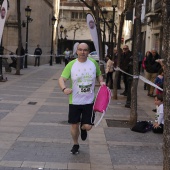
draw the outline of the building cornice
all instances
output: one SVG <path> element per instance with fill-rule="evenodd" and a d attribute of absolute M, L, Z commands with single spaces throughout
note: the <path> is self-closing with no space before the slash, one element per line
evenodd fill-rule
<path fill-rule="evenodd" d="M 66 6 L 84 6 L 85 8 L 85 4 L 79 1 L 74 1 L 76 2 L 72 1 L 65 1 L 61 0 L 60 3 L 61 5 Z M 101 7 L 111 7 L 111 1 L 100 1 L 98 2 Z M 91 4 L 92 2 L 93 1 L 88 1 L 86 2 Z"/>

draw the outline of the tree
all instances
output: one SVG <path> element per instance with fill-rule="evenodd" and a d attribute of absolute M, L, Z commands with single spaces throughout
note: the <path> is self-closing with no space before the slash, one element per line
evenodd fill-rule
<path fill-rule="evenodd" d="M 98 2 L 98 0 L 88 1 L 88 4 L 86 1 L 82 0 L 80 0 L 85 6 L 89 8 L 93 15 L 95 19 L 96 23 L 97 33 L 98 34 L 99 48 L 100 60 L 103 60 L 104 58 L 105 57 L 101 54 L 105 54 L 103 52 L 104 49 L 102 47 L 102 40 L 101 31 L 100 24 L 101 20 L 100 22 L 101 19 L 99 18 L 99 14 L 101 15 L 104 22 L 105 22 L 105 19 L 102 12 L 101 7 Z"/>
<path fill-rule="evenodd" d="M 163 153 L 164 157 L 163 164 L 163 170 L 169 170 L 170 168 L 170 111 L 169 113 L 170 107 L 170 47 L 169 49 L 170 43 L 170 1 L 168 0 L 164 0 L 164 4 L 162 6 L 163 18 L 162 22 L 163 26 L 163 57 L 165 66 L 164 67 L 164 90 L 163 94 L 164 100 L 164 118 L 165 120 L 164 125 L 163 144 Z"/>
<path fill-rule="evenodd" d="M 118 55 L 118 59 L 117 63 L 119 67 L 120 64 L 121 52 L 121 41 L 123 29 L 124 21 L 126 12 L 132 10 L 133 8 L 134 0 L 126 0 L 125 8 L 124 9 L 122 13 L 121 12 L 120 20 L 119 29 L 117 45 Z M 115 77 L 113 83 L 113 99 L 117 99 L 117 86 L 118 74 L 120 73 L 116 72 Z"/>
<path fill-rule="evenodd" d="M 21 30 L 21 17 L 20 4 L 20 0 L 17 0 L 17 13 L 18 27 L 18 54 L 21 54 L 22 41 Z M 17 62 L 16 71 L 16 75 L 20 75 L 20 57 L 17 57 Z"/>
<path fill-rule="evenodd" d="M 136 0 L 135 9 L 134 29 L 133 36 L 133 75 L 139 76 L 138 67 L 138 55 L 141 43 L 141 12 L 143 0 Z M 133 127 L 136 124 L 137 120 L 137 93 L 138 81 L 138 77 L 134 77 L 133 79 L 131 93 L 131 106 L 130 119 L 130 123 Z"/>

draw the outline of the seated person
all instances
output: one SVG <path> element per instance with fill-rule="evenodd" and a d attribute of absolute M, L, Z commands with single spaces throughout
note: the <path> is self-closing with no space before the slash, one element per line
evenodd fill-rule
<path fill-rule="evenodd" d="M 153 125 L 152 131 L 155 133 L 163 133 L 164 125 L 164 118 L 163 103 L 163 96 L 162 94 L 158 94 L 157 96 L 156 94 L 155 100 L 155 104 L 157 107 L 157 111 L 155 115 L 155 123 Z"/>
<path fill-rule="evenodd" d="M 163 89 L 164 75 L 164 73 L 163 68 L 161 68 L 158 73 L 158 76 L 156 78 L 154 83 L 159 87 Z M 161 94 L 164 92 L 156 88 L 156 95 Z"/>

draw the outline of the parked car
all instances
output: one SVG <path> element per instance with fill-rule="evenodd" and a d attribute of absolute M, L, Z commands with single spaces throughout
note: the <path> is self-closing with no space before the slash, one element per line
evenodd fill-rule
<path fill-rule="evenodd" d="M 88 54 L 90 55 L 87 55 L 97 61 L 99 61 L 99 56 L 97 56 L 97 52 L 95 51 L 92 52 Z"/>
<path fill-rule="evenodd" d="M 97 57 L 97 53 L 98 52 L 94 51 L 90 53 L 89 53 L 88 57 L 90 57 L 97 61 L 99 63 L 99 57 L 98 55 Z M 105 62 L 102 60 L 100 60 L 100 64 L 98 65 L 100 65 L 100 67 L 103 77 L 105 77 Z"/>
<path fill-rule="evenodd" d="M 88 54 L 90 55 L 87 55 L 97 61 L 99 61 L 99 56 L 97 56 L 97 52 L 95 51 L 92 52 Z M 106 53 L 105 56 L 106 58 Z M 101 60 L 101 62 L 102 62 L 102 61 Z"/>

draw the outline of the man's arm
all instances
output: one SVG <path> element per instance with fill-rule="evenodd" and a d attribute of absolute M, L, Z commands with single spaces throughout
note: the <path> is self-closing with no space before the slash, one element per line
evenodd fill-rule
<path fill-rule="evenodd" d="M 96 78 L 98 78 L 98 81 L 101 86 L 106 84 L 103 79 L 103 77 L 104 76 L 100 75 Z"/>
<path fill-rule="evenodd" d="M 72 89 L 66 87 L 65 82 L 68 80 L 66 78 L 62 77 L 60 77 L 58 82 L 60 87 L 64 93 L 64 94 L 68 94 L 67 95 L 72 93 Z"/>

